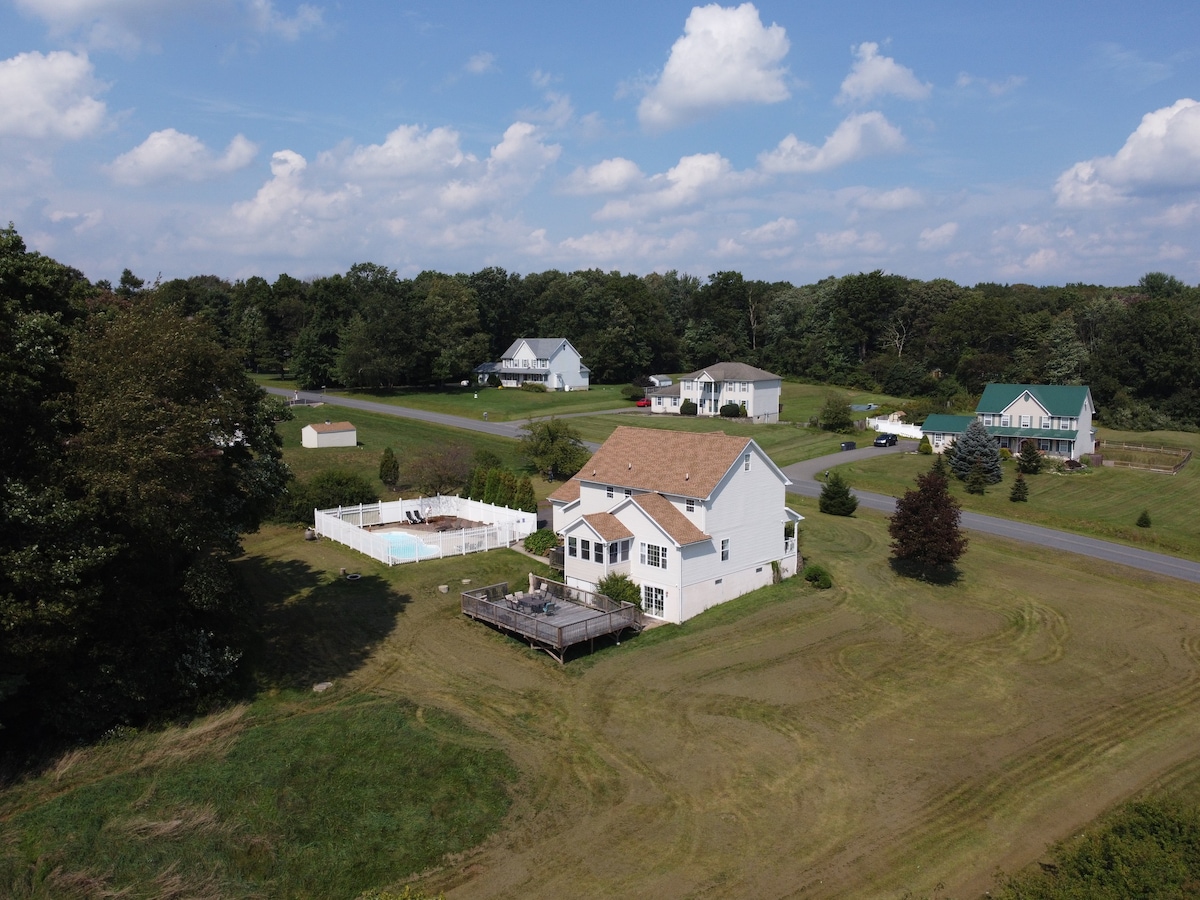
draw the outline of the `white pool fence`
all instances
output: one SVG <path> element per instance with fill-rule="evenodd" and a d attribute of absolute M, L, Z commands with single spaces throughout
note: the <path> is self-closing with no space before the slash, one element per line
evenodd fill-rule
<path fill-rule="evenodd" d="M 388 565 L 483 551 L 508 546 L 528 536 L 538 527 L 536 514 L 458 497 L 440 496 L 382 502 L 314 511 L 314 530 L 317 535 L 329 538 Z M 369 531 L 368 526 L 410 524 L 409 512 L 418 514 L 423 518 L 446 516 L 486 523 L 480 527 L 433 532 L 416 529 L 405 531 Z"/>

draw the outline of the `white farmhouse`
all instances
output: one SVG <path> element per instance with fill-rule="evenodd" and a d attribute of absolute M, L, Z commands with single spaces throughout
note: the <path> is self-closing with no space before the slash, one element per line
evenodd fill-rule
<path fill-rule="evenodd" d="M 349 422 L 335 422 L 328 421 L 304 426 L 301 433 L 303 448 L 353 447 L 357 445 L 357 437 L 356 428 Z"/>
<path fill-rule="evenodd" d="M 554 530 L 565 539 L 564 573 L 567 584 L 592 591 L 607 574 L 624 573 L 640 586 L 645 614 L 678 624 L 713 606 L 796 573 L 798 562 L 796 537 L 785 536 L 785 526 L 803 519 L 784 505 L 788 479 L 752 439 L 717 433 L 697 434 L 619 426 L 575 477 L 551 494 Z"/>
<path fill-rule="evenodd" d="M 505 352 L 501 361 L 482 364 L 474 369 L 480 384 L 486 383 L 490 375 L 497 374 L 503 387 L 517 387 L 526 382 L 541 383 L 549 391 L 589 390 L 590 370 L 583 364 L 579 353 L 566 338 L 522 338 L 515 341 Z"/>
<path fill-rule="evenodd" d="M 744 409 L 746 418 L 756 422 L 778 422 L 781 408 L 782 377 L 747 364 L 734 362 L 721 362 L 692 373 L 681 376 L 677 384 L 649 392 L 652 413 L 679 413 L 681 403 L 689 399 L 697 405 L 697 416 L 718 416 L 722 406 L 732 403 Z"/>

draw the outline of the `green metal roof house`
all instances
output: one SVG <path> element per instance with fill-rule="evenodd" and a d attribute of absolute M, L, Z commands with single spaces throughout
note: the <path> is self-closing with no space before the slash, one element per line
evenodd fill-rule
<path fill-rule="evenodd" d="M 930 416 L 922 428 L 936 452 L 942 452 L 952 439 L 964 432 L 973 418 L 978 419 L 997 440 L 1000 447 L 1009 449 L 1014 455 L 1019 453 L 1023 440 L 1034 440 L 1042 452 L 1050 456 L 1076 459 L 1095 450 L 1095 432 L 1092 423 L 1095 408 L 1088 386 L 1051 385 L 988 384 L 985 389 L 974 417 L 941 415 Z"/>

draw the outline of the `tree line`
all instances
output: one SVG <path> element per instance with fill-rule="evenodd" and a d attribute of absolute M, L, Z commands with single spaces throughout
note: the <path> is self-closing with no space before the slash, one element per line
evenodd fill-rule
<path fill-rule="evenodd" d="M 0 729 L 0 747 L 26 752 L 42 743 L 57 743 L 179 712 L 190 713 L 235 686 L 253 630 L 253 611 L 247 608 L 229 563 L 240 553 L 239 535 L 255 528 L 283 491 L 287 476 L 275 427 L 278 405 L 272 405 L 206 320 L 187 317 L 147 295 L 92 286 L 78 271 L 27 249 L 14 228 L 0 229 L 0 446 Z"/>
<path fill-rule="evenodd" d="M 1200 291 L 1165 273 L 1151 272 L 1130 287 L 977 284 L 969 288 L 946 279 L 923 281 L 877 271 L 832 277 L 807 285 L 751 280 L 736 272 L 717 272 L 704 279 L 672 271 L 641 276 L 596 270 L 515 274 L 494 266 L 469 274 L 425 273 L 406 279 L 384 266 L 362 262 L 342 274 L 302 281 L 281 274 L 273 284 L 259 277 L 230 282 L 212 275 L 173 280 L 152 287 L 157 301 L 208 322 L 251 371 L 291 373 L 302 387 L 388 388 L 453 383 L 470 376 L 476 364 L 497 359 L 517 337 L 567 336 L 580 352 L 596 383 L 626 383 L 649 373 L 691 371 L 720 360 L 743 361 L 786 376 L 925 399 L 929 409 L 971 409 L 986 383 L 1089 384 L 1106 425 L 1136 429 L 1200 426 Z M 128 270 L 116 292 L 147 289 Z"/>

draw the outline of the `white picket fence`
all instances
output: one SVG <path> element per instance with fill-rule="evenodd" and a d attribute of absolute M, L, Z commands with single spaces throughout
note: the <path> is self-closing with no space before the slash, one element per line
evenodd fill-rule
<path fill-rule="evenodd" d="M 483 551 L 508 546 L 526 537 L 537 528 L 536 514 L 452 496 L 440 496 L 391 501 L 314 511 L 314 530 L 317 535 L 329 538 L 388 565 Z M 367 526 L 410 523 L 408 512 L 418 512 L 424 519 L 433 516 L 450 516 L 487 523 L 479 527 L 438 532 L 418 530 L 377 532 L 366 530 Z"/>
<path fill-rule="evenodd" d="M 866 427 L 881 433 L 889 433 L 908 438 L 919 440 L 922 436 L 922 430 L 920 426 L 906 424 L 881 417 L 866 418 Z"/>

